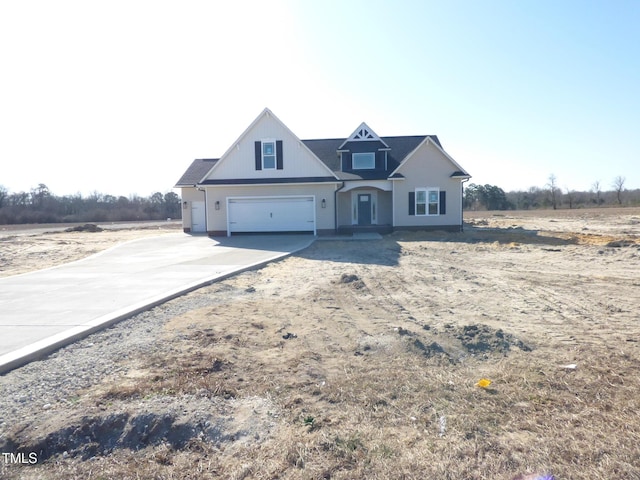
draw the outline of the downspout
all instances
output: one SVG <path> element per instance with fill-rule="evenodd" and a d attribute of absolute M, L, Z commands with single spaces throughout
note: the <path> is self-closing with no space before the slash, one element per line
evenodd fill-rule
<path fill-rule="evenodd" d="M 206 189 L 198 187 L 198 191 L 202 191 L 204 194 L 204 198 L 205 202 L 204 206 L 205 212 L 205 232 L 208 236 L 208 210 L 207 193 Z"/>
<path fill-rule="evenodd" d="M 391 192 L 392 197 L 391 201 L 392 207 L 392 231 L 396 230 L 395 229 L 396 223 L 396 210 L 395 189 L 395 181 L 391 180 L 392 189 Z"/>
<path fill-rule="evenodd" d="M 464 230 L 464 226 L 463 228 L 464 222 L 463 218 L 464 206 L 464 194 L 463 196 L 464 188 L 464 183 L 465 183 L 470 180 L 468 178 L 461 180 L 461 222 L 460 231 L 463 232 Z"/>
<path fill-rule="evenodd" d="M 337 196 L 338 192 L 344 188 L 345 184 L 343 180 L 341 187 L 337 189 L 334 192 L 334 226 L 335 234 L 338 234 L 338 207 Z"/>

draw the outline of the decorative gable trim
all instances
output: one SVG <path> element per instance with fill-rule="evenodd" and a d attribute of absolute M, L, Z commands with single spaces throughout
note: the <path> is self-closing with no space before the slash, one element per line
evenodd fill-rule
<path fill-rule="evenodd" d="M 344 145 L 350 142 L 369 141 L 378 141 L 382 143 L 385 147 L 389 147 L 364 121 L 340 146 L 338 150 L 342 149 Z"/>

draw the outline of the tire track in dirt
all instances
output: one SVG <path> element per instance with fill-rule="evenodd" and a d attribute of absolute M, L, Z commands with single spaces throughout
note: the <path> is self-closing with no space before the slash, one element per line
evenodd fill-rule
<path fill-rule="evenodd" d="M 601 297 L 602 293 L 598 288 L 599 283 L 584 279 L 576 286 L 576 276 L 572 273 L 558 275 L 542 280 L 539 275 L 533 275 L 529 272 L 527 276 L 518 278 L 517 274 L 509 276 L 508 285 L 521 284 L 524 288 L 511 288 L 512 301 L 519 302 L 525 306 L 520 313 L 536 316 L 534 331 L 542 329 L 547 338 L 565 345 L 599 348 L 611 342 L 611 335 L 623 336 L 632 334 L 627 318 L 619 318 L 617 308 L 608 303 L 594 300 Z M 579 324 L 587 327 L 577 329 Z"/>
<path fill-rule="evenodd" d="M 418 273 L 423 281 L 429 281 L 429 277 L 442 277 L 440 282 L 436 280 L 434 286 L 435 296 L 439 298 L 456 295 L 456 303 L 452 305 L 440 305 L 440 309 L 452 314 L 451 318 L 459 321 L 488 323 L 497 328 L 511 328 L 527 334 L 533 333 L 539 330 L 540 321 L 553 326 L 562 325 L 566 320 L 557 298 L 552 299 L 548 292 L 537 288 L 535 279 L 528 275 L 522 275 L 518 268 L 518 257 L 513 257 L 508 250 L 500 249 L 495 255 L 483 245 L 483 260 L 480 268 L 476 268 L 472 274 L 459 265 L 465 261 L 464 257 L 448 263 L 448 256 L 439 251 L 439 267 L 428 274 Z M 559 342 L 571 345 L 575 343 L 571 336 L 553 331 Z M 536 328 L 527 328 L 531 323 L 530 317 L 535 317 Z M 476 302 L 479 292 L 486 299 L 480 303 Z M 447 292 L 447 284 L 455 290 Z M 478 257 L 473 261 L 478 264 Z"/>
<path fill-rule="evenodd" d="M 407 289 L 411 284 L 395 270 L 391 269 L 384 274 L 384 282 L 380 280 L 369 268 L 365 268 L 366 275 L 365 280 L 371 294 L 370 302 L 383 312 L 387 313 L 391 317 L 385 320 L 391 326 L 398 321 L 410 321 L 415 322 L 416 320 L 411 311 L 406 308 L 403 302 L 397 297 L 407 297 Z"/>

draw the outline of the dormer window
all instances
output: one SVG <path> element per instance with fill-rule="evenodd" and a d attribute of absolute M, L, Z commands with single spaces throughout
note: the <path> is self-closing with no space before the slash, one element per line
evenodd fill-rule
<path fill-rule="evenodd" d="M 368 169 L 375 169 L 375 153 L 352 153 L 352 166 L 353 170 Z"/>
<path fill-rule="evenodd" d="M 276 169 L 276 145 L 274 140 L 263 140 L 262 143 L 262 169 Z"/>

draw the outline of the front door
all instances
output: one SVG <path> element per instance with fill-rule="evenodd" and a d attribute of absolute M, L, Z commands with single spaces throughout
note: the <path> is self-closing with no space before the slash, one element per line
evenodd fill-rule
<path fill-rule="evenodd" d="M 371 202 L 372 204 L 371 194 L 358 194 L 358 225 L 371 225 L 372 220 L 371 211 Z"/>

